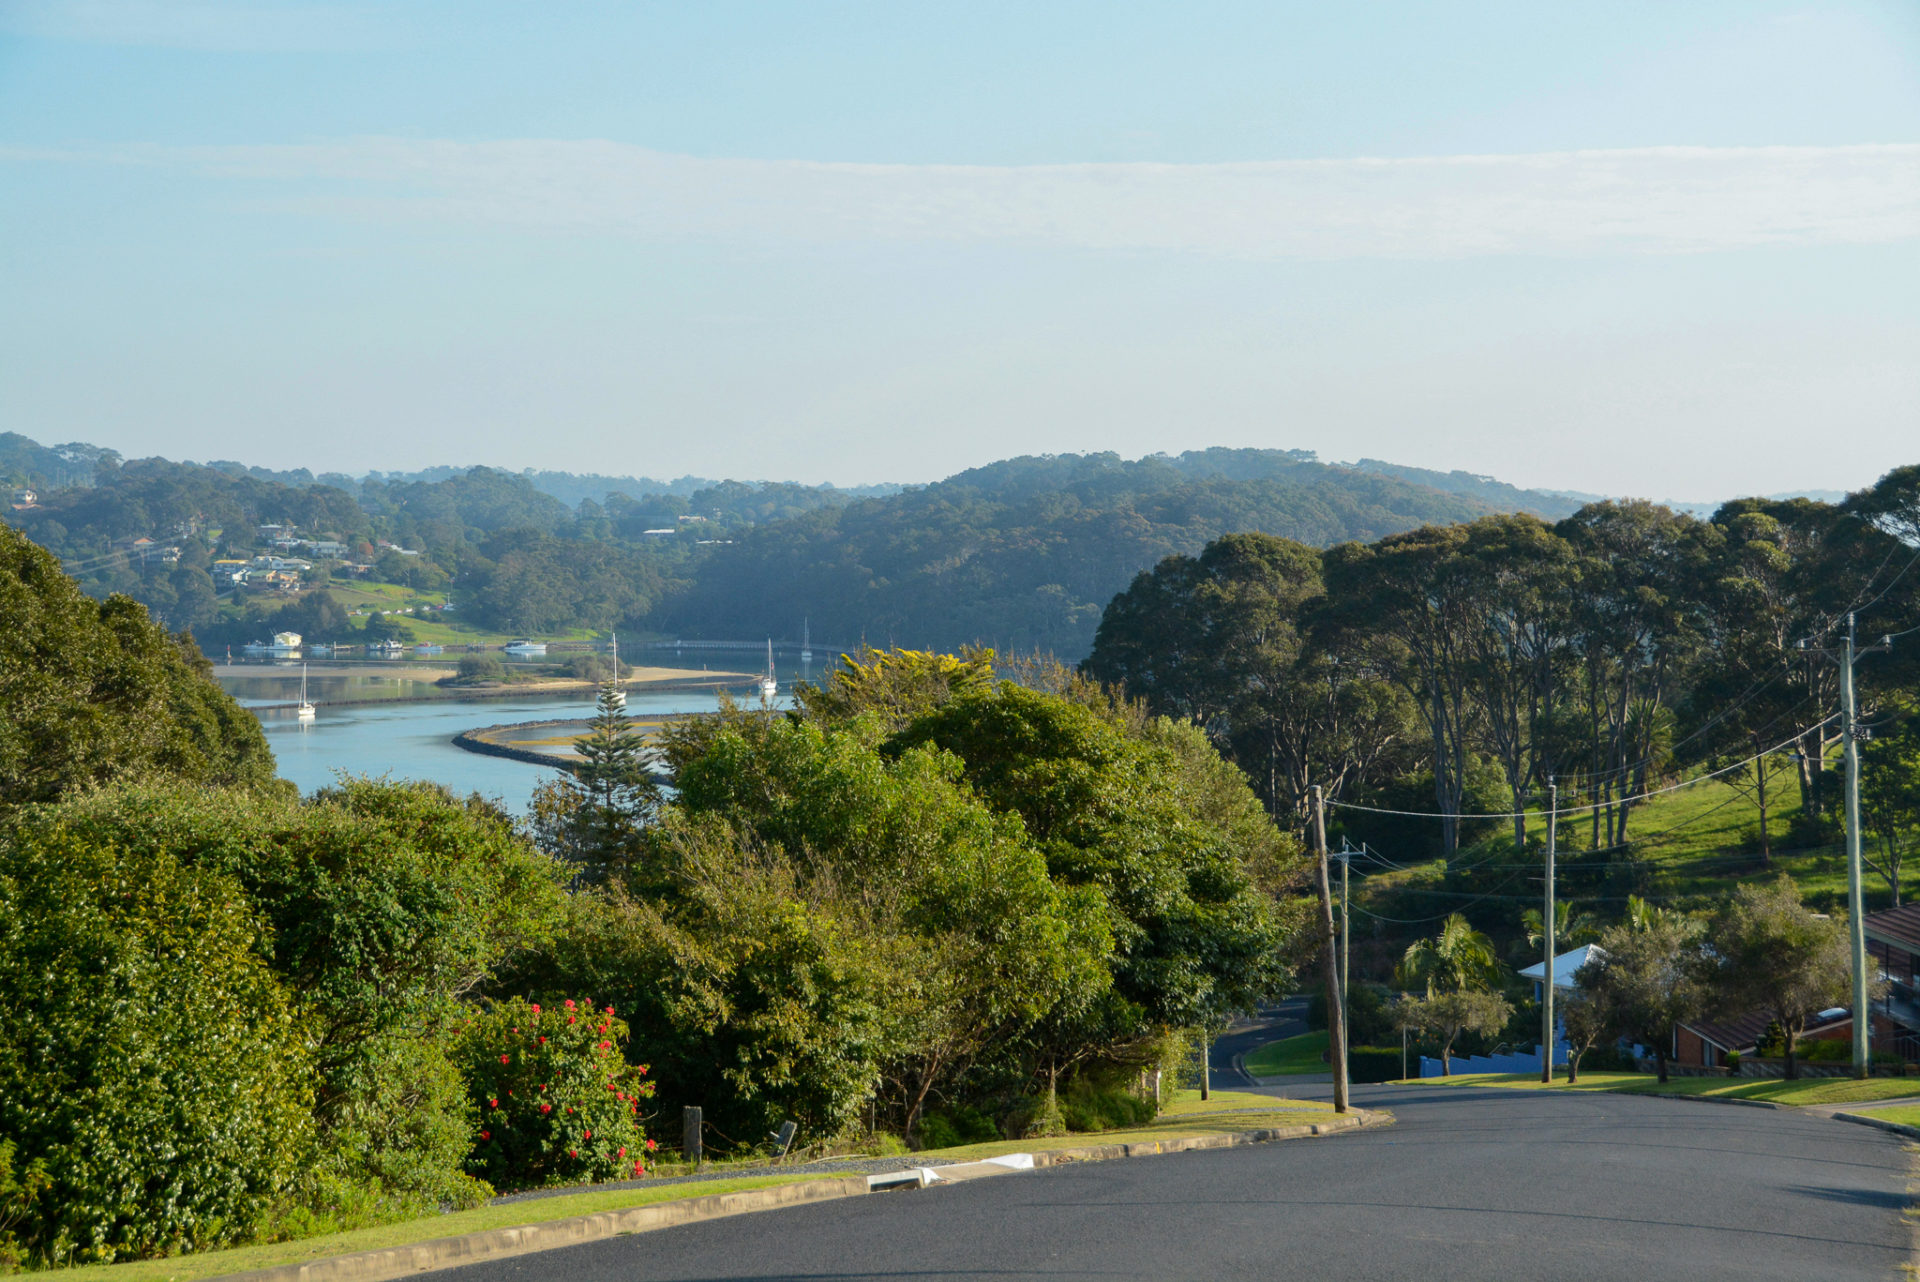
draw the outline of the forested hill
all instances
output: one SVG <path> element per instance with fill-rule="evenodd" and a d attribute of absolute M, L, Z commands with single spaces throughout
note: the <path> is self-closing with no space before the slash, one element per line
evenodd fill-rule
<path fill-rule="evenodd" d="M 276 471 L 226 461 L 204 464 L 129 459 L 79 443 L 47 449 L 22 436 L 0 437 L 0 461 L 11 460 L 13 483 L 38 495 L 9 509 L 6 521 L 54 552 L 92 595 L 122 591 L 145 603 L 161 621 L 212 644 L 241 643 L 284 628 L 321 640 L 357 640 L 353 618 L 314 591 L 347 581 L 397 584 L 432 603 L 457 594 L 461 620 L 484 628 L 552 633 L 584 627 L 716 639 L 798 636 L 804 618 L 825 645 L 868 641 L 948 648 L 975 641 L 1015 650 L 1042 648 L 1072 660 L 1087 653 L 1103 606 L 1141 570 L 1230 532 L 1261 531 L 1323 546 L 1519 508 L 1552 518 L 1569 510 L 1565 499 L 1462 474 L 1417 473 L 1447 484 L 1425 484 L 1374 466 L 1326 465 L 1303 451 L 1215 449 L 1127 461 L 1113 454 L 1020 457 L 969 470 L 937 483 L 884 494 L 780 482 L 709 481 L 693 492 L 567 494 L 616 478 L 475 468 L 414 476 Z M 271 564 L 276 552 L 302 561 L 294 570 Z M 234 567 L 260 570 L 241 587 Z"/>
<path fill-rule="evenodd" d="M 1128 461 L 1110 453 L 1017 458 L 970 470 L 930 486 L 757 526 L 703 560 L 685 588 L 661 604 L 651 626 L 691 636 L 730 637 L 789 634 L 803 615 L 826 641 L 949 647 L 976 640 L 1009 649 L 1041 648 L 1073 660 L 1087 653 L 1103 606 L 1140 571 L 1175 553 L 1193 554 L 1224 532 L 1261 531 L 1317 545 L 1370 540 L 1426 524 L 1468 520 L 1499 508 L 1482 500 L 1372 472 L 1321 463 L 1305 452 L 1214 449 Z M 1542 515 L 1562 514 L 1572 506 L 1550 496 L 1514 490 Z"/>

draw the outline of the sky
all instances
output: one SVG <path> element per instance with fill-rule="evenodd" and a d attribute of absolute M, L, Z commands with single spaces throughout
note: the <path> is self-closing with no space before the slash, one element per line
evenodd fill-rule
<path fill-rule="evenodd" d="M 1112 450 L 1129 457 L 1215 445 L 1284 448 L 1490 474 L 1521 485 L 1699 501 L 1803 489 L 1854 489 L 1920 456 L 1920 6 L 1903 3 L 1206 3 L 487 3 L 235 3 L 228 0 L 0 0 L 0 430 L 151 455 L 357 472 L 453 463 L 653 475 L 915 483 L 1016 454 Z"/>

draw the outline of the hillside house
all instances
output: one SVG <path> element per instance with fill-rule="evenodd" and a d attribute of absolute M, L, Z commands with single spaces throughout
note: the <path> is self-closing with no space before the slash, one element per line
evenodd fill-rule
<path fill-rule="evenodd" d="M 1555 993 L 1560 996 L 1569 995 L 1578 988 L 1573 975 L 1591 959 L 1604 960 L 1607 954 L 1596 945 L 1589 944 L 1558 955 L 1553 960 L 1553 974 Z M 1545 963 L 1541 962 L 1518 971 L 1519 977 L 1531 981 L 1534 1001 L 1539 1002 L 1543 997 L 1544 978 L 1546 974 Z"/>

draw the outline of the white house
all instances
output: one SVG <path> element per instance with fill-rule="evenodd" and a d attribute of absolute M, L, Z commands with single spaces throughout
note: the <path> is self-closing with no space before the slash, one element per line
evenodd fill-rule
<path fill-rule="evenodd" d="M 1553 959 L 1553 980 L 1556 993 L 1569 993 L 1578 989 L 1573 976 L 1590 959 L 1605 959 L 1606 953 L 1596 945 L 1588 944 L 1557 956 Z M 1545 963 L 1541 962 L 1520 970 L 1518 975 L 1532 982 L 1534 999 L 1538 1001 L 1543 998 L 1542 981 L 1546 974 Z"/>

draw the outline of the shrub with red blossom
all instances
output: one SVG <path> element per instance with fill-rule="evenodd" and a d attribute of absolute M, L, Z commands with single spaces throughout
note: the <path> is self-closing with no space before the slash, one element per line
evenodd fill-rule
<path fill-rule="evenodd" d="M 629 1036 L 627 1024 L 609 1013 L 600 1026 L 578 1024 L 565 1012 L 514 999 L 477 1014 L 460 1033 L 461 1059 L 480 1124 L 466 1169 L 501 1190 L 636 1178 L 645 1172 L 644 1164 L 628 1160 L 627 1153 L 654 1148 L 644 1133 L 639 1102 L 654 1093 L 645 1069 L 628 1064 L 618 1048 Z"/>

